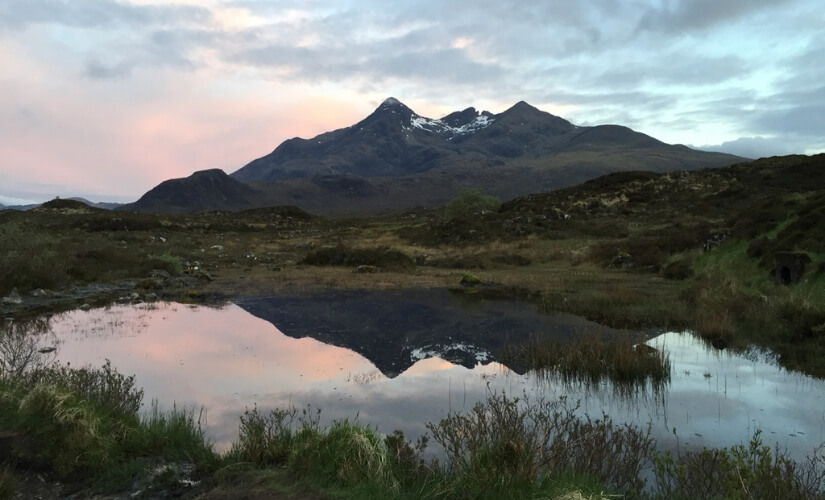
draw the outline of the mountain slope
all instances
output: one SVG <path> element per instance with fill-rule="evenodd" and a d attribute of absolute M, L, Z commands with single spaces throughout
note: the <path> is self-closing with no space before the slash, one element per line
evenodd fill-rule
<path fill-rule="evenodd" d="M 730 164 L 741 159 L 730 155 L 697 151 L 681 146 L 671 146 L 625 127 L 610 125 L 591 127 L 578 127 L 561 118 L 539 110 L 522 101 L 498 115 L 469 108 L 435 120 L 420 116 L 395 98 L 388 98 L 367 118 L 350 127 L 319 135 L 311 139 L 296 138 L 285 141 L 271 153 L 253 161 L 232 174 L 235 179 L 245 182 L 269 182 L 320 175 L 345 175 L 363 177 L 401 177 L 441 169 L 449 169 L 472 161 L 477 166 L 497 166 L 541 160 L 543 164 L 530 166 L 551 169 L 569 162 L 564 158 L 554 158 L 565 153 L 602 152 L 654 152 L 668 165 L 689 169 Z M 643 160 L 632 169 L 652 168 L 656 162 Z M 605 159 L 598 162 L 607 168 Z"/>
<path fill-rule="evenodd" d="M 294 138 L 283 142 L 274 151 L 251 162 L 228 176 L 213 170 L 211 175 L 173 180 L 158 186 L 127 209 L 148 211 L 187 212 L 207 210 L 237 210 L 260 206 L 293 205 L 315 213 L 356 213 L 444 204 L 466 187 L 478 188 L 503 199 L 571 186 L 608 173 L 635 170 L 663 172 L 725 166 L 744 159 L 735 156 L 694 150 L 681 145 L 668 145 L 649 136 L 618 125 L 580 127 L 521 101 L 498 115 L 470 107 L 433 120 L 419 115 L 395 98 L 388 98 L 363 120 L 351 126 L 318 135 L 310 139 Z"/>
<path fill-rule="evenodd" d="M 137 202 L 120 206 L 117 210 L 175 213 L 179 213 L 221 210 L 238 210 L 266 204 L 259 191 L 230 177 L 220 169 L 197 171 L 187 178 L 172 179 L 163 182 L 145 194 Z"/>

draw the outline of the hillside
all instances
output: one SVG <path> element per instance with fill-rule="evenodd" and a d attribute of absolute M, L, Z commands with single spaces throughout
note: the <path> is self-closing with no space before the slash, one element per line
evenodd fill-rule
<path fill-rule="evenodd" d="M 230 177 L 220 169 L 197 171 L 187 178 L 172 179 L 165 181 L 146 193 L 134 203 L 120 206 L 116 210 L 123 210 L 149 212 L 180 213 L 225 210 L 233 211 L 268 205 L 259 191 Z"/>
<path fill-rule="evenodd" d="M 649 136 L 619 125 L 579 126 L 522 102 L 497 115 L 470 107 L 435 120 L 421 116 L 396 99 L 388 98 L 373 113 L 354 125 L 319 135 L 310 139 L 294 138 L 283 142 L 270 153 L 251 162 L 229 175 L 205 174 L 165 182 L 126 208 L 137 211 L 192 212 L 211 210 L 238 210 L 263 206 L 294 205 L 311 212 L 323 214 L 354 214 L 444 204 L 466 187 L 479 188 L 506 201 L 519 196 L 571 186 L 607 173 L 634 170 L 666 172 L 725 166 L 743 159 L 731 155 L 699 151 L 678 145 L 668 145 Z"/>

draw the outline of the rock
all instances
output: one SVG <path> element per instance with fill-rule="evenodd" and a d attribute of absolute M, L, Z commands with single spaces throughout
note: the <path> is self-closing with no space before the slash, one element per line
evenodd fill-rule
<path fill-rule="evenodd" d="M 39 353 L 44 354 L 52 353 L 52 352 L 56 351 L 56 347 L 55 347 L 49 346 L 51 347 L 44 347 L 38 350 Z"/>
<path fill-rule="evenodd" d="M 2 298 L 1 302 L 5 305 L 18 305 L 22 304 L 23 300 L 18 291 L 17 288 L 13 288 L 11 292 L 10 292 L 8 296 Z"/>
<path fill-rule="evenodd" d="M 190 276 L 181 276 L 176 278 L 172 282 L 172 284 L 177 287 L 186 288 L 190 288 L 198 285 L 198 279 Z"/>
<path fill-rule="evenodd" d="M 130 294 L 130 300 L 135 301 L 140 299 L 140 294 L 136 292 L 134 292 Z"/>
<path fill-rule="evenodd" d="M 376 273 L 381 270 L 376 266 L 368 265 L 359 265 L 352 270 L 352 272 L 357 274 L 370 273 Z"/>
<path fill-rule="evenodd" d="M 150 278 L 153 278 L 163 280 L 164 282 L 168 281 L 171 277 L 170 273 L 164 270 L 157 269 L 150 271 Z"/>
<path fill-rule="evenodd" d="M 85 303 L 80 306 L 79 307 L 80 310 L 85 311 L 89 311 L 92 307 L 89 303 Z"/>
<path fill-rule="evenodd" d="M 608 267 L 611 268 L 622 268 L 631 267 L 633 264 L 632 256 L 626 252 L 619 252 L 611 261 Z"/>
<path fill-rule="evenodd" d="M 33 297 L 42 297 L 48 295 L 46 291 L 42 289 L 35 289 L 29 294 Z"/>
<path fill-rule="evenodd" d="M 145 290 L 158 290 L 162 288 L 164 283 L 163 279 L 157 278 L 149 278 L 142 280 L 137 284 L 137 288 Z"/>
<path fill-rule="evenodd" d="M 148 293 L 144 295 L 144 300 L 147 301 L 156 301 L 158 298 L 157 294 L 153 293 Z"/>
<path fill-rule="evenodd" d="M 210 247 L 211 249 L 219 251 L 223 251 L 224 249 L 225 248 L 221 245 L 214 245 Z"/>
<path fill-rule="evenodd" d="M 731 233 L 729 229 L 722 229 L 711 234 L 708 239 L 704 242 L 703 247 L 704 251 L 709 251 L 714 248 L 720 245 L 726 241 L 731 237 Z"/>

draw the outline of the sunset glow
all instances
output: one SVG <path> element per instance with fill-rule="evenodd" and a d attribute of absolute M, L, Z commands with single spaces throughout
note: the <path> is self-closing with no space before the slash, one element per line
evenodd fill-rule
<path fill-rule="evenodd" d="M 41 201 L 57 196 L 84 196 L 95 200 L 133 201 L 163 180 L 214 167 L 233 172 L 292 137 L 309 137 L 356 123 L 390 95 L 398 98 L 421 115 L 436 118 L 470 106 L 497 113 L 522 100 L 581 125 L 620 123 L 670 143 L 682 143 L 751 156 L 825 151 L 825 63 L 825 15 L 816 1 L 737 2 L 720 9 L 712 2 L 644 2 L 637 4 L 547 2 L 529 8 L 520 3 L 477 4 L 461 2 L 397 5 L 392 9 L 370 1 L 349 5 L 325 1 L 311 3 L 230 2 L 223 0 L 97 0 L 92 3 L 0 0 L 0 92 L 0 198 Z"/>

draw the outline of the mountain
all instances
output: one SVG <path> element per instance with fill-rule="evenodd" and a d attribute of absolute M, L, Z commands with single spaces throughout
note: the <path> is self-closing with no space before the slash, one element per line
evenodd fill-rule
<path fill-rule="evenodd" d="M 266 205 L 266 201 L 261 197 L 261 193 L 248 185 L 233 179 L 220 169 L 197 171 L 188 177 L 168 180 L 163 182 L 145 194 L 136 202 L 120 206 L 117 210 L 175 213 L 197 212 L 219 210 L 237 210 Z"/>
<path fill-rule="evenodd" d="M 662 172 L 724 166 L 744 159 L 736 156 L 695 150 L 679 145 L 669 145 L 649 136 L 619 125 L 578 126 L 521 101 L 499 115 L 469 107 L 435 120 L 421 116 L 392 96 L 383 102 L 369 116 L 352 126 L 325 133 L 309 139 L 295 138 L 285 141 L 270 153 L 249 163 L 228 176 L 233 180 L 248 184 L 249 192 L 233 184 L 233 195 L 206 202 L 194 195 L 210 195 L 210 190 L 193 188 L 189 183 L 162 184 L 150 192 L 153 196 L 132 205 L 132 209 L 181 212 L 221 208 L 234 210 L 264 205 L 295 205 L 307 211 L 319 213 L 362 212 L 444 204 L 464 188 L 475 187 L 506 200 L 522 195 L 570 186 L 612 172 L 639 170 Z M 220 190 L 229 189 L 230 182 L 222 176 Z M 152 193 L 163 187 L 164 194 Z"/>
<path fill-rule="evenodd" d="M 539 110 L 522 101 L 498 115 L 469 108 L 435 120 L 420 116 L 395 98 L 388 98 L 367 118 L 350 127 L 326 133 L 310 139 L 293 138 L 285 141 L 271 153 L 251 162 L 231 175 L 236 179 L 245 182 L 268 182 L 325 175 L 345 175 L 361 177 L 399 177 L 452 167 L 462 163 L 473 162 L 478 167 L 533 163 L 540 159 L 550 169 L 571 153 L 581 152 L 596 153 L 646 152 L 659 160 L 638 157 L 636 168 L 641 169 L 652 167 L 668 170 L 726 165 L 740 159 L 729 155 L 696 151 L 682 146 L 671 146 L 625 127 L 606 125 L 591 127 L 578 127 L 561 118 Z"/>
<path fill-rule="evenodd" d="M 476 296 L 469 297 L 462 290 L 452 291 L 441 289 L 410 289 L 348 292 L 330 292 L 309 297 L 299 295 L 293 296 L 244 297 L 236 302 L 238 306 L 255 316 L 271 323 L 285 335 L 295 338 L 312 338 L 324 343 L 348 349 L 366 358 L 388 378 L 397 377 L 421 359 L 436 357 L 470 368 L 496 361 L 505 346 L 534 341 L 538 338 L 571 339 L 578 335 L 590 333 L 607 337 L 628 332 L 608 328 L 572 315 L 561 314 L 547 315 L 537 314 L 534 305 L 508 301 L 484 300 Z M 524 374 L 526 367 L 511 365 L 511 369 Z"/>
<path fill-rule="evenodd" d="M 78 201 L 87 205 L 95 208 L 99 208 L 109 210 L 113 210 L 121 206 L 121 203 L 105 202 L 93 202 L 87 199 L 80 197 L 72 197 L 67 199 Z"/>

